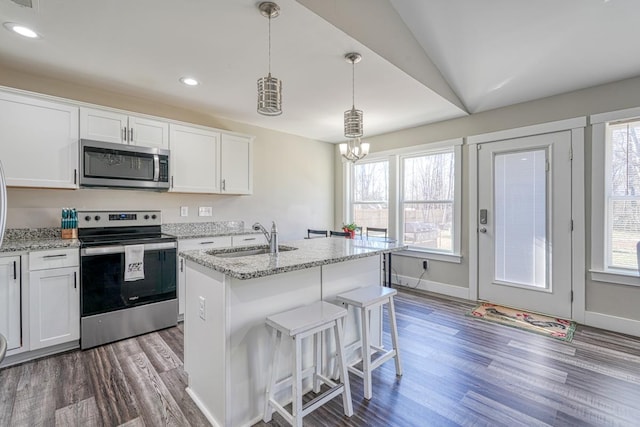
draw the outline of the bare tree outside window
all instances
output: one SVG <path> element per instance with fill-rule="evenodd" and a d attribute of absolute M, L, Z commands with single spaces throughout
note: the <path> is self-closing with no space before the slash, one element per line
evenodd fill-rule
<path fill-rule="evenodd" d="M 388 195 L 389 165 L 387 160 L 355 164 L 353 170 L 353 221 L 361 227 L 373 227 L 388 228 Z"/>
<path fill-rule="evenodd" d="M 403 158 L 403 191 L 402 204 L 404 231 L 404 242 L 411 246 L 448 252 L 453 252 L 453 213 L 455 181 L 455 157 L 452 151 Z"/>
<path fill-rule="evenodd" d="M 636 246 L 640 239 L 640 120 L 630 122 L 613 124 L 608 125 L 607 151 L 609 161 L 608 168 L 609 186 L 607 190 L 607 204 L 608 266 L 614 268 L 638 270 Z"/>

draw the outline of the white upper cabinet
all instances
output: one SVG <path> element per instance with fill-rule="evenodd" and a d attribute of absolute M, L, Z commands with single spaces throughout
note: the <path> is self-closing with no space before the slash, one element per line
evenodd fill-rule
<path fill-rule="evenodd" d="M 44 99 L 9 93 L 0 92 L 0 161 L 2 161 L 8 186 L 54 188 L 77 188 L 78 152 L 78 108 L 68 104 L 54 102 Z"/>
<path fill-rule="evenodd" d="M 221 187 L 222 193 L 235 194 L 251 194 L 253 190 L 252 184 L 253 180 L 252 171 L 252 150 L 253 138 L 249 137 L 227 134 L 223 133 L 221 143 L 221 157 L 220 167 Z"/>
<path fill-rule="evenodd" d="M 169 126 L 168 122 L 135 116 L 117 112 L 88 108 L 80 108 L 80 134 L 82 139 L 87 139 L 107 142 L 128 144 L 165 149 L 169 148 Z"/>
<path fill-rule="evenodd" d="M 170 124 L 170 148 L 171 152 L 170 163 L 171 185 L 170 191 L 193 193 L 220 193 L 219 167 L 220 157 L 220 133 L 215 131 L 203 128 Z"/>

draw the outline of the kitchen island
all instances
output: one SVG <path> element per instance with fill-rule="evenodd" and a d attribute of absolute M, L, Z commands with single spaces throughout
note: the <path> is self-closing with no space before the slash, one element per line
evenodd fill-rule
<path fill-rule="evenodd" d="M 336 238 L 323 238 L 288 242 L 282 245 L 289 250 L 278 253 L 238 257 L 224 257 L 227 250 L 201 251 L 185 251 L 180 253 L 187 261 L 184 361 L 189 380 L 187 391 L 214 426 L 247 426 L 261 420 L 270 353 L 269 329 L 265 324 L 266 316 L 322 300 L 334 302 L 336 295 L 359 287 L 381 284 L 383 254 L 405 248 L 394 243 Z M 323 357 L 326 371 L 330 372 L 334 352 L 329 339 L 324 339 Z M 290 358 L 282 356 L 278 370 L 280 378 L 290 371 Z M 355 323 L 345 327 L 346 343 L 352 341 L 357 337 Z M 379 314 L 372 322 L 380 335 L 382 318 Z M 287 401 L 287 392 L 283 391 L 280 400 Z M 310 347 L 305 344 L 306 352 L 310 358 Z"/>

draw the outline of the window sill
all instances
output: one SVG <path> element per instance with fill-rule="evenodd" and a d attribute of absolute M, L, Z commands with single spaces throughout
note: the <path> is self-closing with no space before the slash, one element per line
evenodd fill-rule
<path fill-rule="evenodd" d="M 640 276 L 637 274 L 622 272 L 617 272 L 597 270 L 590 270 L 592 280 L 597 282 L 601 282 L 612 283 L 631 286 L 640 286 Z"/>
<path fill-rule="evenodd" d="M 404 251 L 393 252 L 393 255 L 397 255 L 402 256 L 440 261 L 460 264 L 462 261 L 462 255 L 458 254 L 450 254 L 433 252 L 421 250 L 414 249 L 402 250 Z"/>

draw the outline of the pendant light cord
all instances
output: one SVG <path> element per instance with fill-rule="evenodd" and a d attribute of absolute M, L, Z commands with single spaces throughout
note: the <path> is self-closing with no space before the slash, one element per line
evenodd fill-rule
<path fill-rule="evenodd" d="M 270 74 L 271 68 L 271 11 L 269 12 L 268 23 L 268 74 L 270 78 L 271 74 L 271 72 Z"/>
<path fill-rule="evenodd" d="M 352 61 L 352 109 L 355 109 L 355 61 L 352 60 L 351 63 Z"/>

